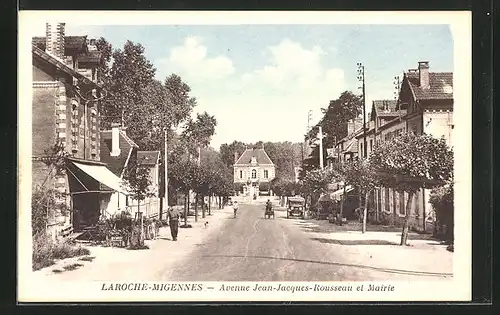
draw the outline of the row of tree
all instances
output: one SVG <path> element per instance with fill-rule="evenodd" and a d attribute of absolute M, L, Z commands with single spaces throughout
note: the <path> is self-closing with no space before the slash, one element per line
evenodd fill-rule
<path fill-rule="evenodd" d="M 433 189 L 430 202 L 434 204 L 438 216 L 448 227 L 448 240 L 453 239 L 452 227 L 453 209 L 453 152 L 443 139 L 436 139 L 429 135 L 417 135 L 410 133 L 402 134 L 388 141 L 382 142 L 375 147 L 368 160 L 356 160 L 346 163 L 338 164 L 333 168 L 321 169 L 319 163 L 319 145 L 318 132 L 321 125 L 323 132 L 323 148 L 333 147 L 337 141 L 348 135 L 347 123 L 352 120 L 358 118 L 362 112 L 362 98 L 349 91 L 344 91 L 337 100 L 330 101 L 327 108 L 322 109 L 323 116 L 319 122 L 306 134 L 306 138 L 313 147 L 311 154 L 303 160 L 299 184 L 283 176 L 279 176 L 271 182 L 273 191 L 280 195 L 289 196 L 299 193 L 314 200 L 318 199 L 320 195 L 327 193 L 330 184 L 342 181 L 346 185 L 354 185 L 363 197 L 365 205 L 359 205 L 363 212 L 363 233 L 366 229 L 368 195 L 377 187 L 386 187 L 408 194 L 401 244 L 406 244 L 414 195 L 420 188 Z M 342 215 L 343 201 L 340 207 L 340 215 Z M 324 151 L 324 161 L 328 157 Z"/>
<path fill-rule="evenodd" d="M 144 54 L 145 48 L 140 44 L 127 41 L 121 49 L 115 49 L 103 38 L 99 38 L 97 45 L 102 54 L 102 63 L 98 73 L 98 81 L 108 93 L 100 107 L 101 129 L 109 129 L 113 123 L 118 123 L 127 128 L 127 135 L 137 143 L 141 150 L 160 150 L 162 158 L 161 164 L 168 163 L 168 174 L 169 190 L 174 195 L 179 192 L 189 199 L 189 191 L 195 190 L 200 196 L 209 196 L 215 194 L 222 196 L 229 196 L 232 186 L 232 172 L 225 168 L 220 157 L 210 150 L 212 158 L 199 164 L 195 162 L 200 158 L 198 154 L 202 149 L 206 150 L 218 124 L 216 118 L 206 112 L 198 113 L 193 120 L 192 113 L 197 104 L 196 98 L 192 96 L 190 86 L 176 74 L 169 75 L 162 81 L 155 78 L 156 70 Z M 132 189 L 135 199 L 142 200 L 150 194 L 148 188 L 150 181 L 147 170 L 141 169 L 139 165 L 131 161 L 128 165 L 124 178 L 128 185 Z M 160 198 L 165 195 L 165 174 L 164 167 L 160 167 Z M 167 151 L 165 155 L 165 140 L 167 140 Z M 190 201 L 186 200 L 186 212 Z"/>

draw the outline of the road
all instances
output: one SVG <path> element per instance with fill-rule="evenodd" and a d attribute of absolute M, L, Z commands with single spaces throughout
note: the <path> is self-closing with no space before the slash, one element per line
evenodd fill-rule
<path fill-rule="evenodd" d="M 227 218 L 220 230 L 216 232 L 184 260 L 175 266 L 172 272 L 167 273 L 170 281 L 316 281 L 366 280 L 367 273 L 366 269 L 351 266 L 343 263 L 342 253 L 336 250 L 333 246 L 313 240 L 307 232 L 295 225 L 293 221 L 299 219 L 286 219 L 286 211 L 275 211 L 275 219 L 263 219 L 264 204 L 241 204 L 237 218 Z"/>

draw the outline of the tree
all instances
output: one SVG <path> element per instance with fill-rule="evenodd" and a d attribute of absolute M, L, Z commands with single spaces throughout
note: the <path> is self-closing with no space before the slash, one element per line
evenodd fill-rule
<path fill-rule="evenodd" d="M 143 228 L 144 222 L 143 215 L 140 210 L 140 204 L 145 198 L 154 196 L 154 192 L 150 191 L 151 179 L 149 169 L 146 167 L 142 167 L 136 159 L 130 159 L 125 170 L 122 180 L 123 180 L 123 186 L 130 192 L 133 199 L 137 200 L 137 211 L 140 220 L 139 225 L 139 239 L 138 246 L 144 246 L 143 240 L 144 242 Z"/>
<path fill-rule="evenodd" d="M 189 209 L 190 200 L 189 196 L 189 192 L 194 186 L 194 182 L 196 174 L 196 170 L 197 166 L 192 160 L 180 157 L 180 159 L 171 164 L 168 175 L 169 177 L 169 183 L 174 190 L 184 194 L 184 225 L 187 226 L 187 217 Z"/>
<path fill-rule="evenodd" d="M 100 64 L 97 70 L 97 76 L 98 84 L 105 85 L 108 83 L 109 77 L 109 71 L 110 69 L 109 64 L 111 61 L 113 51 L 112 46 L 109 42 L 107 42 L 105 38 L 101 37 L 96 41 L 96 47 L 100 54 Z"/>
<path fill-rule="evenodd" d="M 319 126 L 322 126 L 323 138 L 323 148 L 330 148 L 334 146 L 335 141 L 347 136 L 347 122 L 358 117 L 362 112 L 362 100 L 360 97 L 349 91 L 344 91 L 339 97 L 338 99 L 331 101 L 326 109 L 322 109 L 323 116 L 319 122 L 307 133 L 306 138 L 311 145 L 316 143 L 320 140 L 318 138 Z M 305 164 L 305 169 L 310 170 L 315 168 L 319 168 L 319 145 L 316 145 L 313 149 L 309 158 L 306 159 Z M 326 160 L 326 150 L 322 153 L 324 154 L 323 159 Z"/>
<path fill-rule="evenodd" d="M 379 181 L 383 186 L 392 188 L 398 191 L 408 193 L 408 200 L 406 206 L 406 212 L 401 239 L 401 245 L 406 245 L 407 242 L 413 197 L 420 188 L 432 188 L 442 186 L 453 178 L 453 151 L 448 146 L 443 138 L 438 139 L 426 134 L 420 135 L 416 135 L 412 133 L 404 133 L 388 141 L 385 141 L 376 147 L 370 156 L 370 162 L 374 170 L 378 175 Z"/>
<path fill-rule="evenodd" d="M 235 161 L 234 160 L 235 153 L 237 153 L 239 158 L 245 150 L 247 146 L 248 145 L 244 143 L 239 141 L 234 141 L 230 144 L 222 144 L 219 149 L 221 156 L 222 161 L 229 167 L 233 166 Z"/>
<path fill-rule="evenodd" d="M 361 159 L 359 160 L 351 161 L 344 164 L 342 168 L 344 173 L 345 185 L 350 184 L 358 188 L 360 195 L 364 193 L 363 221 L 362 228 L 362 233 L 366 233 L 367 215 L 367 204 L 369 195 L 375 188 L 377 183 L 376 178 L 376 174 L 368 160 Z"/>
<path fill-rule="evenodd" d="M 215 117 L 210 115 L 206 112 L 201 113 L 203 114 L 197 114 L 196 120 L 191 120 L 187 122 L 186 127 L 183 132 L 182 136 L 189 151 L 197 155 L 198 154 L 197 149 L 201 147 L 208 147 L 211 138 L 215 132 L 215 128 L 217 125 L 217 121 Z"/>
<path fill-rule="evenodd" d="M 445 185 L 440 187 L 434 188 L 431 192 L 430 196 L 429 201 L 432 205 L 435 211 L 437 224 L 440 226 L 444 225 L 446 228 L 444 237 L 446 242 L 453 244 L 454 240 L 454 186 L 452 180 Z"/>
<path fill-rule="evenodd" d="M 104 88 L 111 94 L 102 103 L 100 110 L 102 114 L 101 125 L 104 129 L 109 129 L 112 122 L 119 122 L 123 121 L 130 130 L 132 139 L 138 139 L 141 135 L 140 130 L 135 134 L 136 131 L 134 127 L 138 124 L 142 124 L 147 117 L 136 115 L 137 111 L 143 106 L 147 105 L 144 99 L 144 91 L 153 81 L 156 70 L 151 63 L 144 55 L 144 47 L 140 44 L 136 44 L 128 40 L 124 45 L 123 50 L 118 49 L 112 52 L 113 63 L 104 81 Z M 103 41 L 102 45 L 107 45 Z"/>
<path fill-rule="evenodd" d="M 313 170 L 307 173 L 301 181 L 301 188 L 302 192 L 306 198 L 310 196 L 311 204 L 313 204 L 319 198 L 321 194 L 324 194 L 328 192 L 328 185 L 332 183 L 337 181 L 338 175 L 336 171 L 332 169 L 327 168 L 322 170 L 320 169 Z"/>

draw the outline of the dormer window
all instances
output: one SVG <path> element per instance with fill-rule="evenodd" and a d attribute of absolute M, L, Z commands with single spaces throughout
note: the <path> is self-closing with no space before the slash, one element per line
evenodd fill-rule
<path fill-rule="evenodd" d="M 256 157 L 252 157 L 251 160 L 251 164 L 257 164 L 257 162 Z"/>

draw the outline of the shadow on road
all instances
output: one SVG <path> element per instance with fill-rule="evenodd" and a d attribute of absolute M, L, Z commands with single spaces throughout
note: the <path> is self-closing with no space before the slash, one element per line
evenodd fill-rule
<path fill-rule="evenodd" d="M 450 277 L 454 275 L 451 273 L 439 273 L 431 272 L 415 271 L 399 269 L 386 268 L 370 266 L 366 265 L 354 264 L 349 264 L 333 262 L 319 261 L 302 259 L 278 257 L 264 256 L 256 256 L 234 255 L 207 255 L 202 257 L 223 258 L 243 258 L 264 259 L 268 259 L 300 262 L 311 263 L 344 267 L 352 267 L 366 269 L 395 274 L 400 274 L 418 276 Z"/>
<path fill-rule="evenodd" d="M 336 244 L 339 245 L 393 245 L 399 245 L 399 243 L 392 242 L 384 240 L 338 240 L 334 239 L 318 238 L 311 238 L 322 243 Z"/>
<path fill-rule="evenodd" d="M 326 229 L 321 226 L 308 226 L 301 223 L 300 227 L 303 231 L 307 232 L 318 233 L 325 233 L 348 232 L 357 232 L 361 233 L 361 229 L 337 229 L 335 225 L 331 229 Z M 418 234 L 413 232 L 408 235 L 408 240 L 426 240 L 430 241 L 439 242 L 439 240 L 433 237 L 432 234 Z M 386 232 L 397 234 L 397 237 L 401 237 L 401 231 L 376 231 L 368 229 L 367 228 L 367 232 L 376 233 L 388 233 Z M 390 243 L 385 245 L 391 245 Z M 362 243 L 358 245 L 363 245 Z M 345 244 L 348 245 L 350 244 Z M 352 244 L 355 245 L 357 244 Z M 382 245 L 384 244 L 379 244 Z"/>

